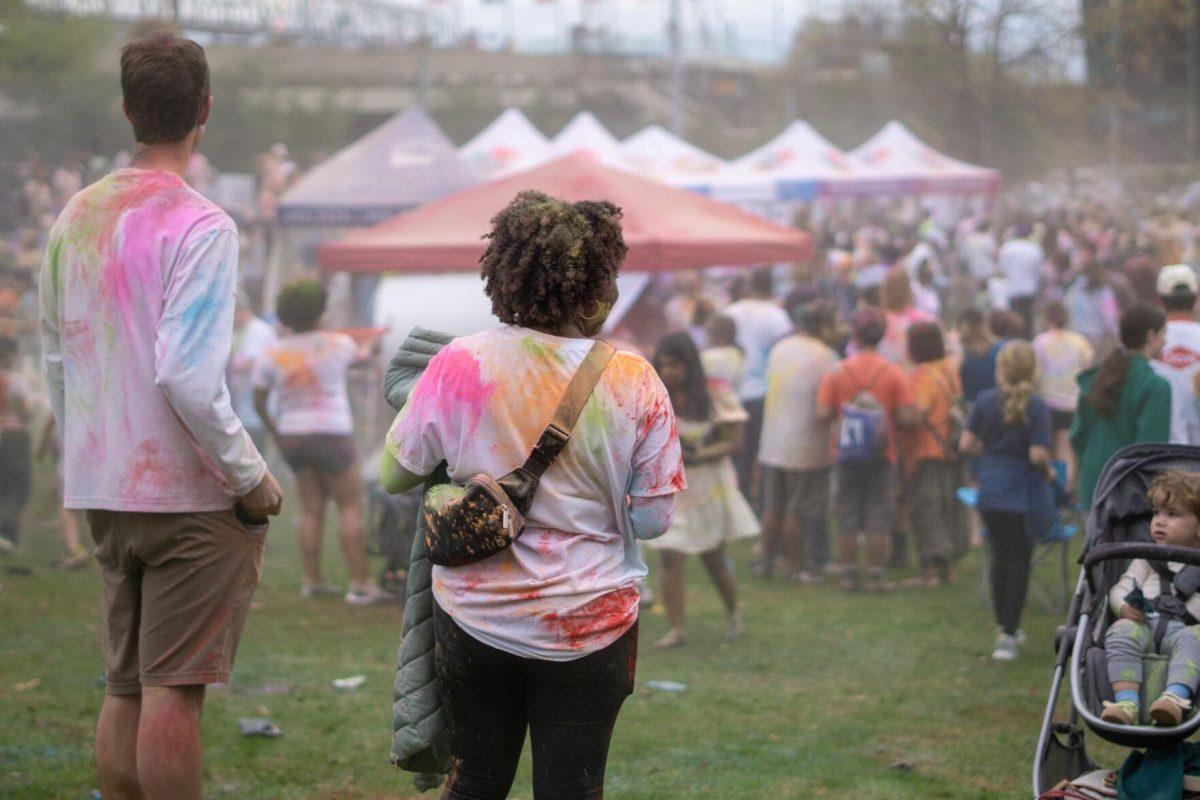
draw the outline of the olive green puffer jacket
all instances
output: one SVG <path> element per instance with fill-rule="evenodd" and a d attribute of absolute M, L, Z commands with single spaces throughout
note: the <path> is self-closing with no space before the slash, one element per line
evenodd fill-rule
<path fill-rule="evenodd" d="M 425 540 L 424 519 L 418 519 L 407 577 L 402 632 L 394 683 L 392 763 L 414 774 L 414 783 L 420 791 L 438 787 L 449 770 L 450 757 L 446 718 L 443 708 L 434 663 L 433 600 L 431 570 Z M 450 336 L 417 327 L 412 330 L 391 361 L 385 377 L 384 390 L 386 401 L 397 410 L 401 408 L 432 357 L 451 340 Z M 426 488 L 449 480 L 443 466 L 426 482 Z"/>

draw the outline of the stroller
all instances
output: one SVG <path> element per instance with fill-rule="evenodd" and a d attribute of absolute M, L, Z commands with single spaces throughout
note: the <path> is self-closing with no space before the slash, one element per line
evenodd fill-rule
<path fill-rule="evenodd" d="M 1150 748 L 1180 743 L 1200 729 L 1200 714 L 1190 714 L 1179 726 L 1117 725 L 1100 720 L 1104 700 L 1114 700 L 1108 679 L 1104 634 L 1114 619 L 1108 603 L 1108 592 L 1134 558 L 1178 562 L 1188 565 L 1200 565 L 1200 550 L 1153 543 L 1148 528 L 1153 513 L 1145 495 L 1158 473 L 1169 470 L 1200 471 L 1200 446 L 1141 444 L 1123 448 L 1112 457 L 1101 472 L 1086 523 L 1086 537 L 1080 571 L 1065 623 L 1057 628 L 1055 671 L 1041 726 L 1033 768 L 1033 794 L 1035 798 L 1064 780 L 1071 780 L 1098 767 L 1088 758 L 1081 721 L 1098 736 L 1123 748 Z M 1166 657 L 1152 653 L 1144 658 L 1143 697 L 1155 698 L 1165 687 Z M 1067 721 L 1055 722 L 1055 710 L 1063 678 L 1069 680 L 1071 703 Z"/>

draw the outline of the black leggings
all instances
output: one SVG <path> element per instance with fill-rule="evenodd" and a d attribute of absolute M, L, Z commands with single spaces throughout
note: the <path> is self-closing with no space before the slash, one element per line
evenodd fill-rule
<path fill-rule="evenodd" d="M 32 466 L 31 459 L 31 436 L 26 430 L 8 430 L 0 434 L 0 535 L 14 543 L 18 540 L 20 518 L 30 495 Z"/>
<path fill-rule="evenodd" d="M 1032 545 L 1027 533 L 1027 519 L 1024 514 L 998 511 L 982 511 L 981 515 L 988 532 L 988 537 L 992 552 L 991 578 L 994 609 L 997 621 L 1004 633 L 1011 635 L 1016 633 L 1025 603 L 1029 579 Z"/>
<path fill-rule="evenodd" d="M 529 727 L 533 761 L 533 792 L 535 800 L 600 800 L 603 796 L 604 773 L 612 731 L 622 703 L 633 690 L 638 634 L 638 623 L 607 648 L 573 661 L 555 662 L 519 657 L 485 645 L 464 632 L 440 607 L 435 606 L 436 670 L 448 719 L 453 768 L 441 800 L 502 800 L 509 794 Z"/>

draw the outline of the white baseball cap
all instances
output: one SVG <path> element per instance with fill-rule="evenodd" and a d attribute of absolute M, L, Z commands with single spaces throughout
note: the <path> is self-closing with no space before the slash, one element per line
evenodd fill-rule
<path fill-rule="evenodd" d="M 1166 266 L 1159 271 L 1156 284 L 1157 295 L 1168 296 L 1178 293 L 1200 294 L 1200 281 L 1195 272 L 1189 265 L 1180 263 Z"/>

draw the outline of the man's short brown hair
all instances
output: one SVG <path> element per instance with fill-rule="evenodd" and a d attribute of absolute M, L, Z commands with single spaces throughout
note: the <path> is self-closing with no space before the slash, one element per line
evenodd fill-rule
<path fill-rule="evenodd" d="M 1177 513 L 1191 514 L 1200 518 L 1200 473 L 1176 470 L 1161 473 L 1155 479 L 1148 492 L 1148 500 L 1156 510 L 1168 510 Z"/>
<path fill-rule="evenodd" d="M 178 37 L 170 32 L 160 31 L 151 33 L 123 47 L 121 53 L 121 84 L 127 115 L 132 123 L 136 140 L 144 144 L 180 142 L 198 125 L 210 94 L 209 73 L 204 51 L 196 42 Z"/>

